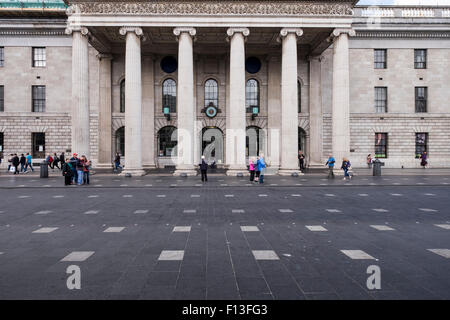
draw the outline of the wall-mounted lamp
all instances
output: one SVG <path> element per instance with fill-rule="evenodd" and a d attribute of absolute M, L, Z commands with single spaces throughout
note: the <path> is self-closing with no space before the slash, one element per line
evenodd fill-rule
<path fill-rule="evenodd" d="M 255 120 L 256 116 L 257 117 L 259 113 L 259 107 L 257 106 L 253 106 L 252 109 L 252 121 Z"/>
<path fill-rule="evenodd" d="M 163 109 L 163 113 L 167 120 L 170 121 L 170 108 L 168 107 L 164 107 Z"/>

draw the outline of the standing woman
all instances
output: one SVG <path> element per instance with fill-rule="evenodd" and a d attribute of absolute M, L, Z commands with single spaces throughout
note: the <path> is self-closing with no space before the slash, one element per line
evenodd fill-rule
<path fill-rule="evenodd" d="M 260 173 L 259 162 L 260 157 L 258 156 L 257 156 L 254 163 L 255 171 L 255 177 L 254 181 L 257 182 L 259 182 Z"/>
<path fill-rule="evenodd" d="M 66 186 L 71 184 L 71 182 L 73 174 L 73 170 L 72 165 L 69 159 L 70 158 L 67 158 L 65 163 L 62 166 L 62 175 L 64 176 L 65 180 L 65 184 Z"/>
<path fill-rule="evenodd" d="M 89 176 L 91 164 L 91 161 L 88 161 L 86 157 L 84 156 L 82 157 L 83 169 L 83 184 L 85 184 L 89 185 L 90 179 L 89 181 Z"/>
<path fill-rule="evenodd" d="M 252 156 L 249 160 L 249 166 L 250 178 L 250 182 L 253 182 L 255 177 L 255 166 L 254 162 L 255 158 L 253 157 Z"/>
<path fill-rule="evenodd" d="M 372 165 L 372 158 L 370 153 L 367 157 L 367 164 L 369 169 L 371 169 Z"/>
<path fill-rule="evenodd" d="M 421 163 L 420 163 L 423 168 L 425 169 L 427 164 L 427 153 L 425 150 L 421 155 L 420 157 L 421 161 Z"/>
<path fill-rule="evenodd" d="M 346 158 L 344 156 L 342 164 L 341 169 L 344 170 L 344 176 L 343 180 L 346 180 L 346 177 L 350 177 L 348 178 L 351 179 L 351 177 L 348 172 L 350 165 L 351 167 L 350 161 Z"/>

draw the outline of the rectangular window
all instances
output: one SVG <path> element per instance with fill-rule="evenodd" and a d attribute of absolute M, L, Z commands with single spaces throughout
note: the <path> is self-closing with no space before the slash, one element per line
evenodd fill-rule
<path fill-rule="evenodd" d="M 33 146 L 32 157 L 35 158 L 45 158 L 45 133 L 32 133 L 32 148 Z"/>
<path fill-rule="evenodd" d="M 4 87 L 2 84 L 0 87 L 0 112 L 3 112 L 4 110 Z"/>
<path fill-rule="evenodd" d="M 414 65 L 415 69 L 426 69 L 427 67 L 426 62 L 427 64 L 427 50 L 425 49 L 415 49 L 414 52 Z"/>
<path fill-rule="evenodd" d="M 0 67 L 3 67 L 4 65 L 4 47 L 0 47 Z"/>
<path fill-rule="evenodd" d="M 387 144 L 388 134 L 386 133 L 375 133 L 375 158 L 387 158 Z"/>
<path fill-rule="evenodd" d="M 415 148 L 415 158 L 419 158 L 423 152 L 427 152 L 428 154 L 428 133 L 416 133 Z"/>
<path fill-rule="evenodd" d="M 46 100 L 45 95 L 46 97 L 45 90 L 45 86 L 32 86 L 32 112 L 45 112 L 45 106 Z"/>
<path fill-rule="evenodd" d="M 375 87 L 375 112 L 378 113 L 386 113 L 387 111 L 387 87 Z"/>
<path fill-rule="evenodd" d="M 427 87 L 415 87 L 415 112 L 418 113 L 423 113 L 427 112 Z"/>
<path fill-rule="evenodd" d="M 385 49 L 375 49 L 374 52 L 374 68 L 377 69 L 386 69 L 387 67 L 387 50 Z"/>
<path fill-rule="evenodd" d="M 45 67 L 46 65 L 46 48 L 44 47 L 33 47 L 32 50 L 32 66 L 35 67 Z"/>

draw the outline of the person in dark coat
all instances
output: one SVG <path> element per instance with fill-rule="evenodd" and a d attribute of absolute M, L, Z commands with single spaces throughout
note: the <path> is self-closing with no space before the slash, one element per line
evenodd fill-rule
<path fill-rule="evenodd" d="M 16 155 L 18 154 L 14 154 L 14 157 L 12 159 L 12 164 L 15 168 L 14 174 L 19 174 L 19 170 L 18 167 L 20 163 L 20 160 L 18 156 Z"/>
<path fill-rule="evenodd" d="M 61 164 L 61 169 L 62 171 L 62 167 L 66 161 L 64 152 L 62 152 L 59 157 L 60 161 L 59 161 Z"/>
<path fill-rule="evenodd" d="M 21 167 L 20 172 L 25 172 L 26 159 L 23 153 L 22 155 L 21 153 L 20 162 Z"/>
<path fill-rule="evenodd" d="M 208 165 L 205 160 L 205 156 L 202 156 L 202 162 L 199 164 L 201 172 L 201 176 L 202 182 L 205 181 L 207 182 L 207 173 Z"/>
<path fill-rule="evenodd" d="M 62 175 L 64 176 L 65 180 L 65 185 L 70 185 L 73 175 L 73 170 L 72 165 L 69 159 L 67 159 L 67 161 L 61 166 L 62 170 Z"/>
<path fill-rule="evenodd" d="M 77 166 L 80 161 L 76 153 L 73 153 L 73 157 L 71 159 L 70 157 L 71 166 L 73 173 L 72 177 L 72 181 L 76 184 L 78 180 L 78 177 Z"/>

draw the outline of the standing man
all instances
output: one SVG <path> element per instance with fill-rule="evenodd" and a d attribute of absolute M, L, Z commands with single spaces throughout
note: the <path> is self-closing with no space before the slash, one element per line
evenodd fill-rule
<path fill-rule="evenodd" d="M 63 165 L 66 161 L 64 152 L 63 151 L 59 157 L 61 165 L 61 169 L 62 171 L 62 167 Z"/>
<path fill-rule="evenodd" d="M 77 154 L 75 153 L 73 153 L 73 157 L 71 158 L 70 159 L 71 164 L 73 172 L 72 179 L 72 181 L 76 184 L 78 180 L 77 166 L 80 160 L 77 158 Z"/>
<path fill-rule="evenodd" d="M 205 160 L 205 156 L 203 154 L 201 158 L 202 160 L 203 161 L 199 164 L 201 172 L 201 180 L 207 182 L 207 173 L 208 165 Z"/>
<path fill-rule="evenodd" d="M 120 165 L 120 155 L 117 151 L 114 162 L 114 171 L 117 171 L 119 167 L 122 171 L 122 167 Z"/>
<path fill-rule="evenodd" d="M 14 157 L 12 159 L 12 164 L 15 168 L 14 174 L 19 174 L 19 170 L 18 167 L 20 163 L 20 160 L 18 156 L 16 155 L 18 154 L 14 154 Z"/>
<path fill-rule="evenodd" d="M 28 152 L 26 156 L 26 162 L 25 171 L 26 173 L 28 169 L 28 165 L 31 169 L 33 173 L 34 171 L 34 169 L 32 165 L 32 157 Z"/>
<path fill-rule="evenodd" d="M 21 153 L 20 162 L 21 167 L 20 172 L 25 172 L 26 159 L 23 153 L 22 155 Z"/>
<path fill-rule="evenodd" d="M 302 172 L 304 172 L 304 163 L 305 157 L 302 151 L 300 149 L 298 153 L 299 165 L 301 173 Z"/>
<path fill-rule="evenodd" d="M 333 158 L 332 154 L 329 154 L 329 157 L 325 165 L 328 166 L 328 170 L 329 170 L 327 178 L 333 178 L 333 180 L 335 176 L 334 175 L 333 168 L 334 170 L 335 161 L 334 156 Z"/>
<path fill-rule="evenodd" d="M 257 163 L 258 167 L 258 171 L 260 172 L 259 179 L 259 183 L 262 184 L 264 183 L 264 177 L 266 169 L 266 164 L 264 159 L 264 155 L 262 152 L 260 155 Z"/>

